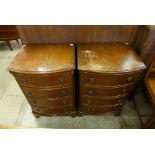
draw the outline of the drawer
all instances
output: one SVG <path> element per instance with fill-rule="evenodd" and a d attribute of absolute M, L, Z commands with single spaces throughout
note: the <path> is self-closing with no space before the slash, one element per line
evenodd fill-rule
<path fill-rule="evenodd" d="M 32 112 L 35 113 L 42 115 L 70 115 L 73 111 L 72 112 L 72 107 L 70 106 L 71 107 L 67 106 L 69 107 L 65 106 L 67 107 L 55 108 L 50 109 L 44 108 L 42 108 L 32 107 Z"/>
<path fill-rule="evenodd" d="M 140 74 L 140 72 L 136 71 L 138 72 L 133 72 L 121 74 L 111 73 L 97 73 L 85 72 L 81 72 L 81 80 L 82 84 L 87 85 L 91 85 L 108 86 L 123 85 L 125 84 L 134 83 L 137 79 Z"/>
<path fill-rule="evenodd" d="M 128 94 L 131 90 L 133 86 L 134 85 L 130 84 L 125 86 L 119 87 L 100 87 L 88 86 L 84 86 L 82 89 L 82 95 L 97 96 L 114 96 Z"/>
<path fill-rule="evenodd" d="M 19 84 L 20 85 L 25 86 L 29 86 L 33 87 L 31 86 L 40 87 L 49 87 L 60 86 L 70 84 L 72 83 L 72 73 L 71 71 L 67 71 L 67 72 L 54 73 L 46 75 L 35 74 L 35 75 L 19 74 L 15 74 L 15 77 Z"/>
<path fill-rule="evenodd" d="M 126 99 L 125 97 L 114 98 L 110 98 L 96 97 L 83 97 L 82 100 L 82 105 L 90 106 L 94 105 L 95 106 L 108 107 L 112 107 L 121 106 L 125 103 Z"/>
<path fill-rule="evenodd" d="M 38 107 L 46 108 L 61 107 L 65 106 L 69 106 L 73 105 L 73 101 L 72 97 L 65 97 L 58 99 L 46 98 L 48 99 L 39 98 L 35 98 L 37 99 L 30 97 L 27 98 L 30 104 L 30 105 Z"/>
<path fill-rule="evenodd" d="M 121 111 L 121 107 L 119 107 L 115 108 L 117 107 L 113 108 L 109 107 L 104 108 L 106 107 L 92 106 L 82 106 L 82 112 L 83 114 L 87 114 L 92 115 L 90 114 L 95 115 L 100 115 L 111 114 L 115 114 Z"/>
<path fill-rule="evenodd" d="M 26 97 L 32 97 L 36 99 L 39 98 L 45 99 L 48 98 L 54 98 L 68 96 L 72 96 L 73 92 L 73 88 L 70 86 L 66 86 L 68 87 L 62 87 L 54 89 L 38 89 L 27 87 L 22 87 L 22 89 Z"/>

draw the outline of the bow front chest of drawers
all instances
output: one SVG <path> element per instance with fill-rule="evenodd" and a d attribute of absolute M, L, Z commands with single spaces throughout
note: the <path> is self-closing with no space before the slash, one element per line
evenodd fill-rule
<path fill-rule="evenodd" d="M 70 46 L 69 44 L 64 44 L 58 45 L 54 44 L 52 45 L 31 45 L 23 46 L 22 50 L 19 53 L 14 59 L 8 68 L 8 69 L 14 76 L 19 85 L 28 101 L 31 106 L 33 114 L 37 117 L 42 116 L 50 116 L 54 115 L 71 116 L 75 115 L 74 92 L 74 75 L 75 63 L 74 46 Z"/>
<path fill-rule="evenodd" d="M 122 109 L 123 104 L 124 104 L 127 97 L 134 87 L 136 83 L 141 76 L 142 71 L 146 68 L 144 64 L 131 47 L 125 44 L 110 44 L 84 44 L 78 45 L 78 65 L 79 75 L 80 83 L 79 81 L 80 95 L 80 100 L 79 113 L 82 115 L 99 115 L 110 114 L 119 115 Z"/>

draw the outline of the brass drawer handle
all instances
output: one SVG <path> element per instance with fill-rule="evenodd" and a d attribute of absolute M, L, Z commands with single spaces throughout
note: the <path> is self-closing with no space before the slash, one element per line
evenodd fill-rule
<path fill-rule="evenodd" d="M 92 76 L 89 80 L 89 82 L 95 82 L 96 79 L 93 77 Z"/>
<path fill-rule="evenodd" d="M 66 93 L 66 91 L 64 90 L 60 90 L 60 94 L 65 95 Z"/>
<path fill-rule="evenodd" d="M 64 82 L 64 78 L 59 78 L 59 80 L 58 81 L 62 83 Z"/>
<path fill-rule="evenodd" d="M 68 113 L 69 112 L 67 108 L 68 107 L 64 107 L 65 114 L 66 113 Z"/>
<path fill-rule="evenodd" d="M 37 104 L 37 101 L 35 100 L 33 100 L 33 104 Z"/>
<path fill-rule="evenodd" d="M 27 79 L 23 79 L 21 80 L 23 84 L 27 84 L 28 82 L 28 80 Z"/>
<path fill-rule="evenodd" d="M 132 77 L 128 77 L 128 80 L 129 82 L 133 80 L 133 78 Z"/>
<path fill-rule="evenodd" d="M 93 94 L 94 90 L 93 92 L 93 89 L 91 89 L 88 91 L 89 95 Z"/>
<path fill-rule="evenodd" d="M 126 91 L 125 87 L 124 89 L 123 87 L 122 92 L 125 93 Z"/>
<path fill-rule="evenodd" d="M 64 99 L 63 104 L 65 107 L 66 105 L 66 101 Z"/>
<path fill-rule="evenodd" d="M 87 103 L 90 104 L 91 102 L 91 100 L 88 100 Z"/>
<path fill-rule="evenodd" d="M 28 91 L 27 94 L 28 96 L 32 96 L 32 92 L 30 91 Z"/>
<path fill-rule="evenodd" d="M 118 99 L 118 103 L 121 103 L 122 100 L 120 99 Z"/>

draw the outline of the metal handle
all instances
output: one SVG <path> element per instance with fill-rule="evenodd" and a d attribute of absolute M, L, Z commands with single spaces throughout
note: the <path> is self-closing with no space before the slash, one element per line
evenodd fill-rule
<path fill-rule="evenodd" d="M 122 92 L 125 93 L 126 91 L 125 87 L 123 90 L 122 88 Z"/>
<path fill-rule="evenodd" d="M 66 113 L 68 113 L 68 111 L 67 107 L 64 107 L 65 114 Z"/>
<path fill-rule="evenodd" d="M 64 78 L 59 78 L 59 82 L 64 82 Z"/>
<path fill-rule="evenodd" d="M 133 78 L 132 77 L 128 77 L 128 80 L 129 82 L 133 80 Z"/>
<path fill-rule="evenodd" d="M 35 100 L 33 100 L 33 104 L 37 104 L 37 101 Z"/>
<path fill-rule="evenodd" d="M 60 90 L 60 92 L 63 96 L 64 95 L 66 94 L 65 90 Z"/>
<path fill-rule="evenodd" d="M 89 80 L 89 82 L 95 82 L 95 78 L 93 77 L 92 76 Z"/>
<path fill-rule="evenodd" d="M 90 89 L 88 92 L 90 95 L 93 94 L 93 89 Z"/>
<path fill-rule="evenodd" d="M 30 91 L 28 91 L 27 94 L 28 96 L 32 96 L 32 92 Z"/>
<path fill-rule="evenodd" d="M 27 84 L 28 82 L 28 80 L 27 79 L 23 79 L 21 80 L 23 84 Z"/>
<path fill-rule="evenodd" d="M 91 102 L 91 100 L 88 100 L 87 103 L 90 104 Z"/>
<path fill-rule="evenodd" d="M 63 104 L 65 107 L 66 105 L 66 101 L 64 99 Z"/>

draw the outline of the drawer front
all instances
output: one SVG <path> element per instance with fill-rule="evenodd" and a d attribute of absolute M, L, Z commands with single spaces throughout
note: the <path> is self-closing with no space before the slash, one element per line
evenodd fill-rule
<path fill-rule="evenodd" d="M 45 99 L 48 98 L 54 98 L 68 96 L 72 96 L 73 92 L 73 88 L 70 86 L 66 87 L 63 87 L 55 89 L 38 89 L 27 87 L 22 87 L 22 89 L 26 97 L 32 97 L 36 99 L 39 98 Z"/>
<path fill-rule="evenodd" d="M 85 114 L 92 115 L 90 114 L 95 115 L 100 115 L 111 114 L 115 114 L 121 111 L 121 107 L 118 107 L 116 108 L 117 107 L 113 108 L 109 107 L 108 109 L 108 107 L 104 108 L 106 107 L 101 108 L 103 107 L 91 106 L 82 106 L 82 113 Z"/>
<path fill-rule="evenodd" d="M 86 106 L 90 106 L 94 105 L 94 106 L 109 107 L 113 107 L 122 106 L 125 102 L 126 98 L 125 97 L 115 98 L 110 98 L 96 97 L 83 97 L 82 100 L 82 105 Z"/>
<path fill-rule="evenodd" d="M 107 86 L 123 85 L 125 84 L 134 83 L 137 79 L 140 74 L 140 72 L 135 72 L 122 74 L 102 73 L 104 74 L 98 73 L 94 73 L 82 72 L 81 75 L 81 80 L 82 84 L 86 85 L 90 85 Z"/>
<path fill-rule="evenodd" d="M 67 71 L 67 72 L 56 73 L 45 75 L 38 75 L 40 74 L 33 75 L 19 74 L 15 74 L 15 77 L 19 84 L 19 85 L 24 86 L 30 86 L 41 87 L 60 86 L 70 84 L 72 83 L 72 73 L 71 71 Z"/>
<path fill-rule="evenodd" d="M 58 107 L 56 108 L 60 107 L 69 106 L 73 105 L 73 102 L 72 97 L 66 97 L 59 99 L 54 99 L 50 98 L 52 99 L 48 98 L 49 99 L 35 98 L 37 99 L 30 97 L 27 98 L 30 104 L 31 105 L 37 107 L 47 108 L 51 108 Z"/>
<path fill-rule="evenodd" d="M 72 107 L 67 106 L 69 107 L 65 106 L 67 107 L 55 108 L 50 109 L 42 108 L 32 107 L 32 112 L 35 113 L 42 115 L 70 115 L 73 111 L 72 112 Z"/>
<path fill-rule="evenodd" d="M 99 87 L 85 86 L 81 89 L 83 89 L 82 92 L 83 94 L 82 95 L 97 96 L 114 96 L 128 94 L 131 90 L 133 86 L 134 85 L 130 84 L 122 87 Z"/>

